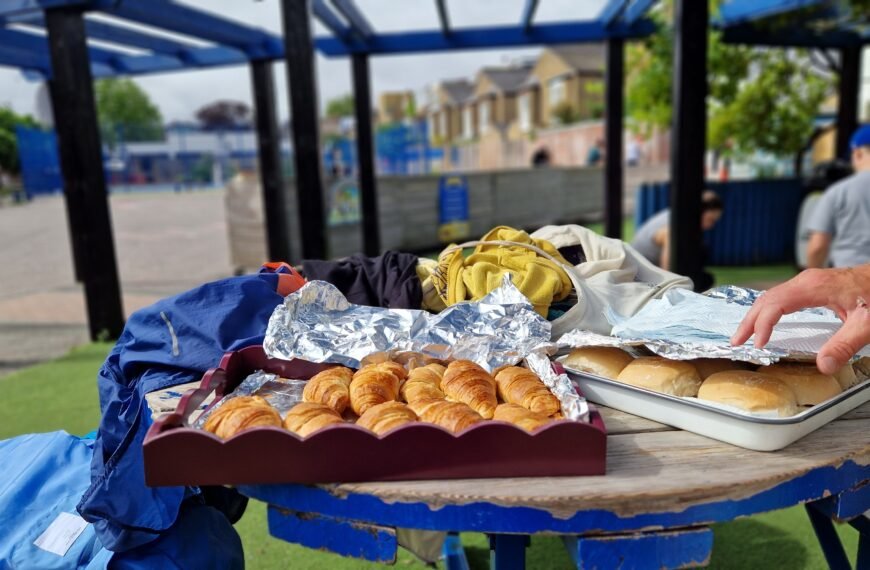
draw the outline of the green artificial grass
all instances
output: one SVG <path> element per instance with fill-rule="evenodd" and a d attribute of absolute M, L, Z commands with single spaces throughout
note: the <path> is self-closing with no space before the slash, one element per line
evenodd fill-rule
<path fill-rule="evenodd" d="M 109 349 L 108 344 L 91 344 L 74 350 L 58 360 L 35 366 L 0 378 L 0 439 L 26 433 L 63 429 L 74 434 L 84 434 L 96 428 L 100 417 L 96 386 L 96 374 Z M 803 508 L 796 507 L 714 526 L 714 549 L 710 567 L 720 569 L 766 568 L 823 569 L 826 565 Z M 252 501 L 243 517 L 236 526 L 244 544 L 247 567 L 252 570 L 277 568 L 348 570 L 384 568 L 379 565 L 308 549 L 272 538 L 267 531 L 265 504 Z M 532 569 L 567 570 L 573 567 L 559 537 L 535 536 L 527 553 L 527 566 Z M 488 568 L 489 556 L 487 537 L 476 532 L 461 535 L 472 569 Z M 845 525 L 838 525 L 838 530 L 854 565 L 857 549 L 857 532 Z M 426 567 L 407 552 L 400 551 L 396 568 L 422 569 Z"/>

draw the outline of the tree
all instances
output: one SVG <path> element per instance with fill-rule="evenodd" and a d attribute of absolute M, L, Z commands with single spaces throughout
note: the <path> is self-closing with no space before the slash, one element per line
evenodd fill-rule
<path fill-rule="evenodd" d="M 724 44 L 718 31 L 710 30 L 708 49 L 708 147 L 724 154 L 749 155 L 759 150 L 778 156 L 792 155 L 800 151 L 813 131 L 813 123 L 819 107 L 830 91 L 830 82 L 813 68 L 806 52 L 802 50 L 767 49 Z M 671 120 L 673 38 L 671 2 L 667 2 L 652 15 L 658 25 L 657 33 L 629 47 L 627 54 L 627 114 L 632 119 L 634 128 L 647 134 L 654 127 L 669 127 Z"/>
<path fill-rule="evenodd" d="M 196 113 L 197 120 L 208 130 L 213 130 L 230 129 L 251 126 L 252 116 L 251 108 L 245 102 L 226 100 L 219 100 L 201 107 Z"/>
<path fill-rule="evenodd" d="M 20 173 L 20 165 L 15 127 L 20 126 L 35 128 L 39 126 L 38 122 L 28 115 L 18 115 L 10 109 L 6 107 L 0 107 L 0 171 L 12 174 L 16 174 Z"/>
<path fill-rule="evenodd" d="M 551 115 L 559 125 L 569 125 L 580 121 L 582 118 L 580 111 L 569 101 L 562 101 L 551 109 Z"/>
<path fill-rule="evenodd" d="M 163 120 L 159 109 L 151 101 L 147 94 L 133 81 L 127 78 L 107 78 L 96 81 L 95 94 L 99 121 L 104 143 L 113 148 L 119 140 L 131 142 L 162 140 L 164 135 L 163 130 Z"/>
<path fill-rule="evenodd" d="M 332 99 L 327 102 L 326 113 L 326 117 L 337 119 L 344 117 L 353 116 L 354 112 L 354 99 L 352 95 L 348 94 Z"/>

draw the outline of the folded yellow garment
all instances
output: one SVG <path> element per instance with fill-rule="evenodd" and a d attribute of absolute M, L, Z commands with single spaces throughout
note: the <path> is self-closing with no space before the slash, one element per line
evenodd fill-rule
<path fill-rule="evenodd" d="M 436 270 L 438 266 L 438 262 L 432 259 L 424 258 L 419 258 L 418 264 L 416 268 L 417 275 L 421 282 L 422 296 L 422 309 L 436 313 L 444 310 L 447 306 L 440 297 L 433 281 L 433 274 Z"/>
<path fill-rule="evenodd" d="M 431 284 L 442 300 L 448 306 L 462 301 L 480 299 L 501 284 L 505 274 L 510 274 L 513 283 L 532 303 L 538 313 L 545 317 L 552 302 L 566 298 L 571 292 L 572 284 L 566 272 L 559 264 L 569 265 L 550 242 L 532 238 L 524 231 L 500 225 L 487 233 L 480 241 L 505 241 L 533 245 L 551 255 L 558 263 L 552 261 L 521 245 L 479 244 L 470 256 L 464 258 L 461 249 L 447 250 L 440 256 L 438 266 L 431 274 Z"/>

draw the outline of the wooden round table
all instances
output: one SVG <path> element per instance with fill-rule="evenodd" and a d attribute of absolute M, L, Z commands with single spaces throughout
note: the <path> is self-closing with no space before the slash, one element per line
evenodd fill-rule
<path fill-rule="evenodd" d="M 609 432 L 606 476 L 357 483 L 314 486 L 292 485 L 241 486 L 242 493 L 268 503 L 270 532 L 276 537 L 308 546 L 384 562 L 394 561 L 397 547 L 396 528 L 459 532 L 472 531 L 490 534 L 493 568 L 523 568 L 527 536 L 538 533 L 560 534 L 579 568 L 665 568 L 705 564 L 713 548 L 710 524 L 804 503 L 831 567 L 849 567 L 831 520 L 847 520 L 860 531 L 858 568 L 870 568 L 870 524 L 863 513 L 870 510 L 870 406 L 869 402 L 781 451 L 757 453 L 607 408 L 601 408 Z M 464 557 L 456 534 L 450 534 L 444 546 L 449 568 L 463 568 Z"/>

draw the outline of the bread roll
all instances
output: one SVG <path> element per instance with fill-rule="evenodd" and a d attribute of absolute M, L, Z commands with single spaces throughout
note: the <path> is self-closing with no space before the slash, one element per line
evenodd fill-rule
<path fill-rule="evenodd" d="M 829 399 L 841 393 L 842 389 L 838 381 L 833 376 L 821 374 L 813 363 L 803 363 L 781 362 L 770 366 L 758 368 L 759 372 L 778 378 L 793 390 L 797 398 L 798 405 L 816 405 Z"/>
<path fill-rule="evenodd" d="M 383 434 L 402 425 L 417 421 L 417 414 L 405 404 L 400 402 L 391 401 L 370 407 L 359 419 L 356 424 L 379 435 Z"/>
<path fill-rule="evenodd" d="M 283 422 L 283 427 L 303 437 L 310 435 L 329 425 L 344 423 L 342 417 L 333 409 L 326 404 L 302 402 L 295 405 L 286 415 Z"/>
<path fill-rule="evenodd" d="M 698 398 L 737 407 L 753 413 L 768 413 L 775 412 L 781 417 L 793 416 L 799 412 L 796 395 L 792 389 L 775 377 L 752 371 L 726 371 L 714 374 L 704 381 L 698 393 Z"/>
<path fill-rule="evenodd" d="M 634 360 L 623 369 L 616 379 L 617 381 L 662 393 L 677 396 L 696 396 L 701 383 L 701 379 L 698 372 L 692 364 L 686 361 L 671 360 L 660 357 L 641 357 Z"/>
<path fill-rule="evenodd" d="M 705 380 L 713 374 L 720 372 L 734 370 L 748 370 L 751 366 L 746 363 L 722 358 L 699 358 L 688 361 L 695 366 L 702 380 Z"/>
<path fill-rule="evenodd" d="M 851 363 L 847 364 L 836 373 L 833 375 L 838 382 L 843 391 L 844 391 L 859 383 L 859 379 L 853 366 Z"/>
<path fill-rule="evenodd" d="M 634 358 L 623 350 L 613 347 L 581 347 L 573 350 L 564 360 L 564 364 L 569 368 L 610 379 L 616 379 L 620 373 Z"/>

